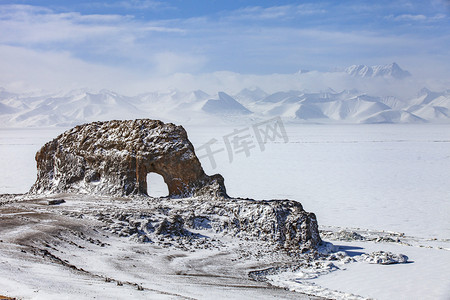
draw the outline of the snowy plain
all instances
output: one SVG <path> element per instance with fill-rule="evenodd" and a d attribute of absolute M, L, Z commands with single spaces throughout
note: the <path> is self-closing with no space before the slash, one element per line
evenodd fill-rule
<path fill-rule="evenodd" d="M 224 176 L 228 193 L 232 196 L 260 199 L 292 199 L 301 202 L 306 211 L 311 211 L 316 214 L 321 227 L 336 230 L 343 228 L 365 231 L 373 230 L 404 233 L 413 242 L 411 247 L 395 244 L 363 242 L 338 242 L 345 249 L 356 249 L 361 252 L 380 250 L 385 250 L 408 255 L 412 263 L 404 265 L 385 266 L 364 264 L 356 264 L 311 280 L 312 285 L 378 299 L 448 299 L 450 295 L 450 282 L 447 269 L 450 264 L 450 166 L 450 125 L 436 124 L 324 125 L 304 124 L 285 124 L 288 142 L 278 139 L 268 144 L 263 151 L 255 145 L 247 156 L 243 153 L 232 153 L 232 162 L 226 150 L 218 153 L 214 156 L 217 167 L 213 167 L 207 157 L 200 159 L 207 174 L 219 173 Z M 63 132 L 67 128 L 0 129 L 0 193 L 25 193 L 35 180 L 36 170 L 34 159 L 35 152 L 46 142 Z M 214 138 L 218 142 L 213 146 L 225 148 L 223 137 L 237 130 L 252 128 L 249 124 L 240 126 L 185 126 L 192 143 L 197 149 Z M 275 278 L 273 283 L 295 289 L 295 273 L 293 277 Z M 164 184 L 160 182 L 159 186 L 150 186 L 150 190 L 164 191 Z"/>

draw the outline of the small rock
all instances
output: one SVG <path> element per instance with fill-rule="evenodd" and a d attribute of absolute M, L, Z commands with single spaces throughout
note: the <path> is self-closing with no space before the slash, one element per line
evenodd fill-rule
<path fill-rule="evenodd" d="M 381 251 L 377 251 L 369 254 L 362 254 L 361 256 L 362 260 L 372 264 L 382 264 L 384 265 L 402 263 L 407 263 L 409 258 L 405 255 L 401 254 L 394 254 L 390 252 Z"/>
<path fill-rule="evenodd" d="M 352 231 L 348 231 L 342 230 L 337 233 L 337 239 L 345 241 L 362 240 L 366 239 L 361 235 L 359 233 Z"/>
<path fill-rule="evenodd" d="M 48 200 L 48 205 L 57 205 L 67 202 L 63 199 L 57 199 L 53 200 Z"/>

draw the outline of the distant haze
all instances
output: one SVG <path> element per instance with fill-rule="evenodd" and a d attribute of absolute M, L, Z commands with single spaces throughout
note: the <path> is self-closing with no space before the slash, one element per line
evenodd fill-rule
<path fill-rule="evenodd" d="M 448 1 L 439 0 L 429 1 L 313 1 L 253 1 L 214 1 L 200 0 L 194 5 L 188 1 L 160 1 L 146 0 L 124 1 L 92 1 L 4 0 L 0 5 L 0 86 L 14 92 L 42 91 L 53 92 L 84 88 L 101 89 L 105 88 L 129 95 L 171 88 L 188 91 L 200 89 L 210 93 L 221 91 L 236 93 L 244 88 L 263 87 L 268 92 L 299 90 L 321 91 L 327 88 L 338 89 L 356 88 L 379 95 L 383 93 L 396 96 L 410 97 L 424 86 L 432 90 L 444 90 L 450 87 L 450 61 L 448 57 L 450 24 Z M 370 67 L 390 65 L 394 62 L 412 75 L 404 77 L 402 82 L 387 83 L 381 78 L 373 78 L 370 84 L 355 77 L 342 76 L 345 70 L 354 65 L 360 74 L 374 74 L 378 72 Z"/>

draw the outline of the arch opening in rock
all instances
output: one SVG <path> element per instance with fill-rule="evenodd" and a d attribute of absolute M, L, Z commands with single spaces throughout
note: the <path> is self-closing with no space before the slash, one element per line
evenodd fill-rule
<path fill-rule="evenodd" d="M 151 172 L 147 174 L 147 193 L 149 196 L 157 198 L 158 197 L 167 197 L 169 194 L 169 192 L 167 184 L 166 184 L 162 175 L 152 172 Z"/>
<path fill-rule="evenodd" d="M 65 132 L 53 140 L 45 144 L 36 155 L 38 174 L 37 179 L 29 193 L 80 193 L 122 196 L 137 194 L 147 195 L 147 174 L 153 172 L 160 174 L 167 185 L 169 197 L 194 197 L 201 196 L 217 198 L 223 198 L 227 196 L 223 177 L 219 174 L 208 176 L 204 171 L 184 128 L 170 123 L 164 123 L 158 120 L 139 119 L 135 120 L 115 120 L 104 122 L 95 122 L 77 126 Z"/>

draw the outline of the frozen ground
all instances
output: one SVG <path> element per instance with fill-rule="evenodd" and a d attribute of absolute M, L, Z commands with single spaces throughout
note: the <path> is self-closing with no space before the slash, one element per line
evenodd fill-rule
<path fill-rule="evenodd" d="M 263 151 L 256 147 L 250 150 L 250 156 L 246 157 L 244 153 L 234 154 L 231 164 L 225 151 L 216 154 L 218 168 L 212 169 L 208 159 L 202 159 L 202 164 L 208 174 L 218 172 L 224 176 L 227 189 L 230 195 L 248 197 L 258 199 L 281 199 L 286 198 L 300 201 L 307 210 L 316 212 L 320 224 L 347 227 L 356 227 L 404 232 L 409 235 L 424 237 L 450 238 L 450 184 L 450 125 L 402 125 L 306 125 L 286 126 L 289 142 L 285 143 L 279 137 Z M 232 133 L 232 128 L 212 128 L 205 130 L 187 127 L 189 137 L 196 147 L 200 146 L 215 137 L 219 143 L 224 135 Z M 238 130 L 246 126 L 237 126 Z M 199 151 L 199 157 L 204 153 Z"/>
<path fill-rule="evenodd" d="M 281 250 L 275 251 L 271 242 L 252 237 L 253 232 L 229 230 L 218 226 L 228 214 L 211 213 L 211 209 L 203 200 L 136 197 L 132 198 L 99 197 L 64 194 L 51 197 L 0 197 L 0 273 L 2 277 L 0 288 L 2 294 L 28 299 L 59 299 L 76 295 L 80 299 L 104 298 L 121 299 L 128 297 L 135 299 L 230 299 L 315 299 L 321 297 L 328 299 L 365 299 L 369 297 L 381 299 L 446 299 L 449 289 L 446 269 L 450 262 L 450 241 L 420 239 L 396 233 L 323 227 L 322 235 L 325 240 L 332 241 L 334 245 L 327 243 L 321 249 L 321 254 L 288 255 Z M 187 221 L 194 206 L 199 215 L 192 224 L 185 221 L 186 232 L 178 231 L 180 227 L 164 227 L 160 221 L 175 212 Z M 66 200 L 55 205 L 50 205 L 52 200 Z M 405 261 L 407 264 L 379 265 Z M 209 205 L 221 210 L 220 203 Z"/>
<path fill-rule="evenodd" d="M 70 195 L 66 194 L 51 198 L 18 198 L 11 200 L 0 197 L 0 294 L 28 299 L 71 299 L 76 295 L 77 299 L 207 299 L 215 298 L 240 299 L 311 299 L 306 296 L 271 286 L 267 282 L 253 281 L 248 275 L 249 271 L 266 268 L 274 263 L 290 263 L 292 257 L 266 250 L 273 246 L 268 243 L 268 247 L 251 239 L 250 235 L 241 232 L 246 239 L 234 238 L 233 234 L 217 233 L 214 228 L 218 223 L 197 217 L 190 226 L 186 223 L 177 228 L 164 225 L 161 221 L 176 210 L 188 206 L 203 205 L 204 201 L 189 199 L 136 198 L 132 199 Z M 49 206 L 49 201 L 61 199 L 65 202 Z M 187 217 L 189 209 L 183 209 L 177 216 Z M 212 217 L 220 220 L 224 217 L 216 214 Z"/>
<path fill-rule="evenodd" d="M 316 278 L 301 280 L 302 276 L 297 270 L 270 277 L 271 283 L 295 290 L 306 291 L 329 297 L 351 298 L 350 294 L 381 299 L 448 299 L 450 294 L 450 281 L 447 276 L 450 263 L 449 239 L 450 235 L 450 184 L 450 125 L 287 125 L 288 144 L 279 138 L 266 146 L 263 152 L 256 144 L 247 158 L 244 153 L 232 153 L 232 163 L 226 149 L 214 156 L 217 166 L 213 169 L 207 157 L 201 160 L 207 174 L 222 173 L 230 195 L 260 199 L 294 199 L 300 201 L 306 210 L 316 213 L 325 237 L 350 255 L 365 253 L 381 250 L 406 254 L 413 263 L 391 266 L 375 265 L 359 262 L 346 265 Z M 0 193 L 19 193 L 27 191 L 35 179 L 34 153 L 46 142 L 65 129 L 39 129 L 0 129 Z M 212 149 L 226 148 L 223 137 L 233 132 L 233 127 L 214 127 L 204 128 L 186 126 L 190 139 L 196 147 L 200 147 L 213 138 L 217 139 Z M 326 234 L 341 230 L 358 232 L 364 237 L 380 232 L 379 236 L 392 237 L 393 241 L 372 239 L 340 241 L 335 234 Z M 246 129 L 237 124 L 236 129 Z M 81 279 L 79 289 L 85 281 Z M 203 154 L 199 149 L 198 156 Z"/>

